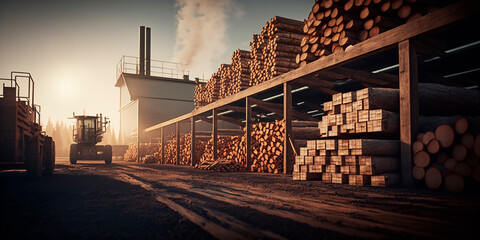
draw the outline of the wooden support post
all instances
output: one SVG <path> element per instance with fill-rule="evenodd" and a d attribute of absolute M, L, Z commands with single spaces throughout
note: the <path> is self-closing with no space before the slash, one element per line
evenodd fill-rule
<path fill-rule="evenodd" d="M 247 171 L 251 169 L 252 162 L 251 155 L 252 150 L 251 141 L 252 122 L 251 115 L 251 110 L 250 97 L 246 97 L 246 104 L 245 108 L 246 118 L 246 157 Z"/>
<path fill-rule="evenodd" d="M 176 158 L 175 165 L 179 165 L 180 161 L 180 133 L 179 122 L 176 122 L 175 124 L 175 128 L 176 134 L 175 132 L 176 140 Z"/>
<path fill-rule="evenodd" d="M 191 118 L 191 166 L 195 166 L 197 159 L 195 157 L 195 136 L 196 138 L 195 129 L 195 118 L 193 115 Z"/>
<path fill-rule="evenodd" d="M 412 41 L 407 39 L 398 44 L 399 54 L 399 83 L 400 117 L 400 131 L 401 153 L 401 170 L 402 186 L 412 186 L 414 182 L 412 174 L 412 144 L 414 140 L 413 138 L 417 135 L 418 129 L 419 106 L 418 99 L 418 70 L 415 46 L 413 45 Z"/>
<path fill-rule="evenodd" d="M 213 159 L 216 160 L 217 160 L 217 134 L 218 122 L 217 113 L 217 109 L 213 108 L 215 109 L 212 109 L 212 129 L 213 147 Z"/>
<path fill-rule="evenodd" d="M 165 132 L 164 128 L 166 127 L 161 127 L 161 163 L 164 164 L 165 164 L 165 160 L 164 156 L 165 156 L 164 152 L 165 148 L 165 133 L 163 132 Z"/>
<path fill-rule="evenodd" d="M 283 102 L 283 111 L 285 124 L 284 152 L 283 170 L 284 174 L 290 174 L 292 171 L 292 150 L 290 141 L 294 142 L 291 138 L 292 126 L 291 120 L 292 122 L 292 102 L 291 85 L 287 83 L 283 83 L 283 91 L 284 95 Z"/>

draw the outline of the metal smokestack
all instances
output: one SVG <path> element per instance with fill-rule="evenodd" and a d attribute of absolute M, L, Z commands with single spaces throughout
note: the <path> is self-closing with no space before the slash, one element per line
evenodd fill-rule
<path fill-rule="evenodd" d="M 151 30 L 148 26 L 146 29 L 146 61 L 145 59 L 146 67 L 146 75 L 149 76 L 150 76 L 151 56 Z"/>
<path fill-rule="evenodd" d="M 140 48 L 139 61 L 139 65 L 138 74 L 141 75 L 145 75 L 145 26 L 140 26 Z"/>

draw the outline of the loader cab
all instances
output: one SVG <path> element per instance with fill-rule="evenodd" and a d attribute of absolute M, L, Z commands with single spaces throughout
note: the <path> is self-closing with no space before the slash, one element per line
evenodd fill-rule
<path fill-rule="evenodd" d="M 101 124 L 99 121 L 99 117 L 93 116 L 75 116 L 76 120 L 76 124 L 74 130 L 74 142 L 90 145 L 94 145 L 102 140 L 101 138 L 103 133 Z"/>

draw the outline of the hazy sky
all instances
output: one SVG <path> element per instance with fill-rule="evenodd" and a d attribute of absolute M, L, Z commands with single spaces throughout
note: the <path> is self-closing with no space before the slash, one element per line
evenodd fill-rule
<path fill-rule="evenodd" d="M 177 16 L 182 3 L 194 2 L 196 6 L 215 3 L 221 4 L 220 20 L 224 27 L 219 27 L 217 33 L 221 39 L 214 44 L 219 46 L 216 54 L 206 58 L 207 64 L 201 68 L 206 79 L 223 63 L 231 63 L 231 53 L 238 48 L 250 50 L 249 43 L 253 34 L 259 33 L 261 29 L 269 19 L 276 15 L 302 20 L 307 17 L 315 0 L 288 1 L 276 0 L 260 1 L 220 0 L 180 0 L 176 1 L 142 0 L 84 0 L 80 1 L 60 0 L 0 0 L 0 77 L 10 77 L 10 71 L 26 71 L 31 73 L 35 81 L 36 103 L 42 105 L 42 120 L 45 124 L 49 117 L 53 121 L 64 120 L 72 116 L 72 112 L 82 113 L 84 109 L 87 114 L 102 113 L 111 118 L 112 125 L 118 132 L 119 120 L 119 90 L 114 85 L 116 81 L 116 65 L 123 55 L 138 56 L 139 26 L 144 25 L 152 28 L 152 59 L 169 61 L 181 59 L 178 55 L 177 32 L 178 23 Z M 213 8 L 211 16 L 216 16 L 217 9 Z M 200 58 L 208 53 L 200 52 Z"/>

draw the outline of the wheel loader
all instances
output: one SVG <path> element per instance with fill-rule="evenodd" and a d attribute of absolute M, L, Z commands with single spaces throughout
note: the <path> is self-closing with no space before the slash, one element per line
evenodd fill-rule
<path fill-rule="evenodd" d="M 109 122 L 107 117 L 102 118 L 102 114 L 94 116 L 80 115 L 76 115 L 73 112 L 73 118 L 76 119 L 76 124 L 73 130 L 73 139 L 75 143 L 70 145 L 70 164 L 76 164 L 78 160 L 104 160 L 106 164 L 111 164 L 112 160 L 112 145 L 96 145 L 103 140 L 103 135 L 106 131 L 106 127 Z"/>

